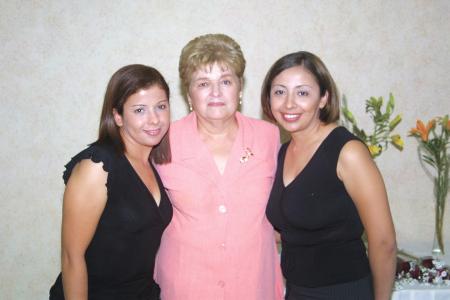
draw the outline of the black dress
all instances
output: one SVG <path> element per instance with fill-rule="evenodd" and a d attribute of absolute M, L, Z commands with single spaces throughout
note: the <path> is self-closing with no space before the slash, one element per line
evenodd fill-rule
<path fill-rule="evenodd" d="M 338 158 L 342 148 L 348 141 L 358 139 L 343 127 L 337 127 L 325 138 L 304 168 L 291 183 L 284 187 L 283 180 L 283 168 L 288 143 L 282 145 L 278 158 L 278 164 L 273 188 L 267 206 L 266 213 L 269 220 L 276 229 L 280 232 L 282 241 L 281 265 L 283 273 L 287 281 L 287 293 L 290 286 L 305 288 L 307 293 L 316 291 L 320 288 L 332 294 L 338 290 L 332 287 L 347 283 L 345 289 L 355 287 L 347 284 L 353 282 L 358 282 L 365 279 L 363 284 L 367 290 L 362 292 L 368 296 L 361 299 L 371 299 L 372 292 L 370 284 L 370 270 L 365 248 L 361 238 L 363 227 L 355 205 L 347 192 L 343 183 L 337 176 L 336 170 Z M 336 298 L 318 297 L 317 299 L 342 299 Z M 345 299 L 360 299 L 354 298 L 341 297 Z"/>
<path fill-rule="evenodd" d="M 88 280 L 88 299 L 93 300 L 142 300 L 159 299 L 159 288 L 153 279 L 155 256 L 160 244 L 162 234 L 172 217 L 172 207 L 156 169 L 152 167 L 156 177 L 161 196 L 159 207 L 147 188 L 124 155 L 119 155 L 109 146 L 93 144 L 74 157 L 67 165 L 63 177 L 66 184 L 75 165 L 83 159 L 90 159 L 94 162 L 102 162 L 104 171 L 108 172 L 106 187 L 107 187 L 107 201 L 94 235 L 86 251 L 85 257 L 87 266 Z M 61 273 L 50 291 L 50 300 L 56 300 L 64 299 Z"/>

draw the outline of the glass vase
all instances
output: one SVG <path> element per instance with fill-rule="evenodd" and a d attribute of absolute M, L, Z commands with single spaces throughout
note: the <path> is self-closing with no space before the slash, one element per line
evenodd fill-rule
<path fill-rule="evenodd" d="M 444 251 L 439 242 L 439 236 L 442 236 L 442 232 L 439 232 L 435 229 L 433 244 L 432 249 L 432 256 L 433 258 L 438 260 L 442 260 L 444 255 Z"/>
<path fill-rule="evenodd" d="M 443 226 L 445 206 L 448 189 L 448 182 L 442 182 L 442 177 L 438 176 L 435 180 L 434 188 L 435 200 L 435 228 L 433 245 L 432 250 L 432 255 L 435 259 L 442 260 L 445 253 L 444 249 L 443 230 Z M 443 177 L 447 180 L 447 178 Z"/>

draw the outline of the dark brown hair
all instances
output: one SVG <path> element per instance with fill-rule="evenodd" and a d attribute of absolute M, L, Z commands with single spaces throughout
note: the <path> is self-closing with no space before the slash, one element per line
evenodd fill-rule
<path fill-rule="evenodd" d="M 261 93 L 261 103 L 264 114 L 269 120 L 274 121 L 275 120 L 271 111 L 270 100 L 270 94 L 272 83 L 276 76 L 285 70 L 292 67 L 301 66 L 312 74 L 319 86 L 320 90 L 320 97 L 324 96 L 327 91 L 328 93 L 328 98 L 325 107 L 320 110 L 319 119 L 326 124 L 338 121 L 339 119 L 340 112 L 338 91 L 334 81 L 331 75 L 325 65 L 319 57 L 309 52 L 303 51 L 292 53 L 282 57 L 275 62 L 269 70 L 263 82 Z"/>
<path fill-rule="evenodd" d="M 142 89 L 146 89 L 156 85 L 164 90 L 168 100 L 170 96 L 170 91 L 167 83 L 162 75 L 155 68 L 138 64 L 124 66 L 113 74 L 109 82 L 105 93 L 99 128 L 99 132 L 98 139 L 96 143 L 101 144 L 108 144 L 113 145 L 117 152 L 122 154 L 125 150 L 125 146 L 121 137 L 119 129 L 114 120 L 113 112 L 114 108 L 121 116 L 123 113 L 123 108 L 125 103 L 130 96 Z M 152 149 L 149 159 L 158 164 L 163 164 L 171 161 L 171 154 L 168 134 L 167 132 L 160 143 Z"/>

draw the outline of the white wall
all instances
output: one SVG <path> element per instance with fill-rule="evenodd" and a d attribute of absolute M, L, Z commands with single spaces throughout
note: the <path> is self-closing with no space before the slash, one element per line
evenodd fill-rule
<path fill-rule="evenodd" d="M 177 120 L 187 112 L 180 95 L 177 67 L 180 50 L 191 39 L 200 34 L 221 32 L 230 35 L 240 43 L 248 61 L 243 113 L 256 117 L 260 117 L 259 96 L 261 82 L 270 65 L 282 55 L 299 50 L 307 50 L 317 53 L 329 67 L 342 93 L 347 95 L 350 106 L 364 127 L 371 125 L 364 111 L 364 100 L 371 96 L 387 96 L 391 91 L 396 97 L 396 112 L 402 112 L 404 121 L 397 128 L 406 140 L 404 153 L 391 150 L 382 155 L 377 162 L 385 178 L 400 247 L 421 255 L 430 254 L 433 232 L 433 201 L 431 180 L 426 177 L 417 157 L 415 140 L 405 136 L 417 118 L 427 119 L 450 112 L 450 58 L 449 21 L 450 1 L 301 1 L 297 0 L 271 1 L 250 0 L 246 1 L 4 1 L 0 2 L 0 134 L 1 138 L 0 179 L 0 299 L 46 299 L 49 289 L 59 270 L 60 227 L 63 165 L 87 144 L 95 140 L 103 93 L 109 77 L 121 66 L 132 63 L 141 63 L 155 66 L 164 74 L 172 90 L 172 117 Z M 445 243 L 450 253 L 450 212 L 447 204 L 445 227 Z"/>

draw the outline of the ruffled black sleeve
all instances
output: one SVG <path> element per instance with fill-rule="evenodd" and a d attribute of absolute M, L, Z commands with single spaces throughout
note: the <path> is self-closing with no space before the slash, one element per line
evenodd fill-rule
<path fill-rule="evenodd" d="M 105 172 L 108 172 L 108 181 L 110 181 L 110 176 L 113 165 L 115 158 L 115 154 L 113 148 L 103 145 L 99 145 L 94 143 L 87 148 L 82 151 L 72 158 L 65 166 L 65 170 L 63 173 L 63 180 L 66 185 L 71 175 L 73 169 L 81 160 L 85 159 L 89 159 L 96 163 L 101 162 L 103 163 L 103 168 Z"/>

